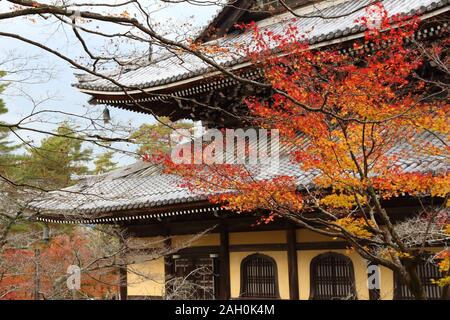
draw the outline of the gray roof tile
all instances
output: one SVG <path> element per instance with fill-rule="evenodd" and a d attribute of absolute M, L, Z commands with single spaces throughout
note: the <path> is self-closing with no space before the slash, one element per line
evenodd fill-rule
<path fill-rule="evenodd" d="M 89 218 L 94 218 L 109 212 L 129 209 L 162 207 L 171 204 L 184 204 L 198 201 L 207 200 L 211 193 L 205 192 L 193 192 L 182 186 L 182 178 L 175 175 L 162 173 L 161 168 L 153 164 L 139 161 L 132 165 L 127 166 L 99 176 L 90 176 L 81 180 L 74 186 L 58 191 L 51 192 L 30 204 L 30 209 L 44 214 L 48 213 L 64 216 L 81 216 Z M 402 158 L 398 161 L 404 172 L 447 172 L 450 168 L 449 158 L 445 156 L 434 156 L 418 153 L 407 140 L 400 142 L 390 150 L 389 154 L 401 154 Z M 319 173 L 312 171 L 306 172 L 301 170 L 299 165 L 292 162 L 289 155 L 289 148 L 282 147 L 280 154 L 279 170 L 275 175 L 267 170 L 267 166 L 249 166 L 249 169 L 257 179 L 269 179 L 275 176 L 291 176 L 296 178 L 300 190 L 313 184 L 313 180 Z M 426 143 L 438 143 L 438 139 L 430 133 L 424 133 L 415 137 L 415 147 L 422 142 Z"/>

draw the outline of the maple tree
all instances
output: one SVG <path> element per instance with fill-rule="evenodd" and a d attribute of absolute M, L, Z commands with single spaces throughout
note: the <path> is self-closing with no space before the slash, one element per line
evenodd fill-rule
<path fill-rule="evenodd" d="M 424 294 L 413 268 L 421 259 L 421 250 L 416 251 L 387 214 L 384 201 L 405 194 L 413 196 L 428 195 L 440 200 L 438 204 L 447 202 L 448 187 L 445 173 L 402 172 L 397 163 L 412 153 L 436 157 L 443 155 L 448 151 L 445 137 L 448 103 L 429 98 L 439 98 L 442 93 L 428 90 L 431 84 L 417 76 L 415 70 L 422 67 L 420 52 L 404 46 L 402 40 L 411 35 L 418 20 L 413 18 L 412 23 L 382 34 L 378 30 L 391 27 L 386 23 L 370 29 L 365 40 L 377 50 L 360 57 L 344 55 L 330 49 L 311 50 L 306 42 L 292 41 L 301 37 L 300 31 L 290 28 L 282 35 L 268 33 L 252 24 L 246 27 L 254 32 L 256 48 L 238 47 L 264 72 L 266 81 L 261 87 L 272 89 L 270 98 L 255 97 L 246 101 L 258 126 L 279 129 L 284 143 L 296 150 L 291 152 L 293 163 L 306 172 L 314 173 L 314 184 L 310 186 L 298 186 L 294 177 L 286 176 L 258 181 L 243 167 L 228 166 L 173 168 L 187 177 L 187 182 L 193 189 L 204 188 L 210 191 L 235 190 L 210 199 L 234 210 L 243 212 L 261 209 L 267 212 L 261 222 L 269 222 L 280 217 L 288 217 L 300 225 L 320 233 L 347 240 L 365 257 L 400 273 L 418 298 L 423 298 Z M 119 4 L 103 4 L 118 9 L 111 13 L 94 11 L 88 4 L 80 4 L 76 11 L 64 4 L 46 4 L 35 1 L 15 0 L 12 8 L 0 14 L 0 20 L 9 21 L 16 17 L 25 17 L 32 21 L 53 19 L 66 25 L 76 35 L 88 58 L 86 64 L 72 57 L 62 50 L 53 49 L 45 43 L 13 33 L 1 31 L 0 36 L 21 41 L 44 50 L 64 60 L 75 68 L 111 81 L 126 92 L 140 87 L 122 86 L 117 80 L 99 72 L 97 66 L 112 61 L 123 67 L 126 58 L 136 54 L 119 56 L 95 50 L 98 46 L 87 45 L 80 30 L 112 40 L 126 38 L 151 47 L 155 42 L 171 51 L 191 53 L 215 69 L 239 82 L 254 85 L 258 82 L 244 79 L 209 58 L 212 53 L 220 52 L 226 55 L 228 51 L 216 46 L 200 46 L 196 43 L 172 41 L 148 26 L 147 11 L 135 16 Z M 428 229 L 441 233 L 448 225 L 448 211 L 427 208 L 419 218 L 425 228 L 424 245 L 431 234 Z M 133 32 L 111 34 L 97 24 L 90 30 L 87 21 L 103 21 L 140 31 L 137 38 Z M 54 172 L 58 179 L 52 182 L 58 186 L 69 184 L 70 177 L 51 167 L 42 173 Z M 406 140 L 412 148 L 391 153 L 400 140 Z M 422 142 L 422 134 L 430 134 L 443 144 Z M 446 250 L 437 256 L 442 270 L 446 271 Z M 20 129 L 22 126 L 7 126 L 0 122 L 1 127 Z M 432 53 L 439 55 L 441 50 L 439 45 Z M 147 49 L 141 57 L 148 61 Z M 124 47 L 121 41 L 116 41 L 116 47 Z M 277 48 L 279 54 L 273 54 L 272 48 Z M 102 141 L 112 141 L 106 137 L 100 137 Z M 136 102 L 138 109 L 147 110 Z M 76 12 L 81 18 L 74 18 Z"/>
<path fill-rule="evenodd" d="M 74 292 L 68 289 L 66 285 L 68 265 L 78 265 L 82 269 L 81 288 L 75 293 L 78 298 L 84 298 L 109 299 L 118 295 L 119 273 L 116 265 L 104 256 L 98 254 L 93 238 L 81 230 L 75 230 L 71 232 L 67 231 L 54 237 L 47 243 L 40 241 L 32 248 L 8 248 L 0 253 L 0 299 L 34 299 L 34 293 L 36 289 L 36 269 L 39 264 L 39 299 L 73 299 Z M 40 250 L 37 257 L 35 250 Z"/>
<path fill-rule="evenodd" d="M 194 190 L 205 190 L 212 193 L 210 201 L 221 204 L 224 208 L 241 213 L 256 211 L 265 212 L 259 223 L 268 223 L 280 217 L 291 219 L 298 225 L 327 236 L 346 240 L 363 258 L 392 270 L 400 276 L 417 299 L 426 299 L 426 294 L 416 268 L 418 264 L 428 260 L 427 245 L 438 237 L 445 246 L 448 235 L 441 237 L 449 227 L 448 200 L 450 181 L 447 170 L 419 169 L 404 170 L 408 163 L 430 163 L 435 160 L 445 162 L 448 157 L 449 112 L 448 89 L 437 85 L 418 75 L 418 70 L 424 67 L 424 58 L 412 41 L 421 20 L 417 17 L 396 16 L 388 18 L 382 4 L 367 8 L 367 16 L 357 22 L 366 27 L 364 40 L 355 42 L 353 49 L 357 52 L 367 47 L 373 49 L 361 55 L 345 53 L 335 48 L 312 49 L 302 33 L 291 24 L 282 35 L 259 27 L 254 22 L 240 27 L 252 33 L 255 45 L 238 47 L 262 72 L 272 91 L 269 97 L 249 97 L 244 100 L 257 127 L 279 130 L 281 142 L 289 151 L 287 155 L 300 170 L 313 176 L 311 185 L 299 185 L 294 174 L 258 179 L 245 165 L 215 164 L 205 161 L 201 164 L 177 164 L 168 155 L 155 157 L 153 161 L 164 161 L 167 172 L 179 174 L 184 177 L 184 185 Z M 399 221 L 388 212 L 389 200 L 405 196 L 412 197 L 424 208 L 417 215 L 421 231 L 398 226 Z M 448 288 L 448 248 L 434 256 L 444 277 L 436 282 Z M 408 235 L 417 231 L 416 240 L 410 241 Z M 434 52 L 442 53 L 442 49 L 433 48 Z"/>

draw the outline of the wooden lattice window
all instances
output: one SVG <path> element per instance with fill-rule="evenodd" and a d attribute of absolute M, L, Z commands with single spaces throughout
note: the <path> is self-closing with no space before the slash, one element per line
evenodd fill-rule
<path fill-rule="evenodd" d="M 240 296 L 246 298 L 279 298 L 277 274 L 277 268 L 275 260 L 268 256 L 260 254 L 253 254 L 244 259 L 241 264 L 241 289 Z"/>
<path fill-rule="evenodd" d="M 213 258 L 197 256 L 185 256 L 181 257 L 177 257 L 174 261 L 174 274 L 172 280 L 172 286 L 171 290 L 177 292 L 178 296 L 173 298 L 188 299 L 214 299 L 216 295 L 216 268 Z"/>
<path fill-rule="evenodd" d="M 310 295 L 310 299 L 320 300 L 339 299 L 354 299 L 356 298 L 354 274 L 353 264 L 349 258 L 341 254 L 335 253 L 326 253 L 318 256 L 313 259 L 310 266 L 311 278 L 311 282 L 310 286 L 311 290 Z"/>
<path fill-rule="evenodd" d="M 432 283 L 432 279 L 438 279 L 442 276 L 437 266 L 431 263 L 425 262 L 418 264 L 417 273 L 420 278 L 425 290 L 428 299 L 440 299 L 442 295 L 442 288 L 437 285 Z M 403 300 L 410 300 L 415 299 L 410 291 L 399 275 L 395 273 L 394 276 L 395 289 L 394 292 L 394 299 Z"/>

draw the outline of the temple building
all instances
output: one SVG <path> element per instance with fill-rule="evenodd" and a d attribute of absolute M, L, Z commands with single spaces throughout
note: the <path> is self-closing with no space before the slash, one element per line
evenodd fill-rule
<path fill-rule="evenodd" d="M 408 299 L 412 297 L 406 287 L 392 271 L 384 267 L 368 268 L 368 262 L 351 249 L 348 243 L 321 235 L 300 227 L 286 219 L 278 219 L 272 223 L 255 225 L 261 213 L 243 214 L 228 211 L 210 203 L 206 192 L 193 192 L 182 186 L 180 177 L 162 172 L 156 164 L 139 161 L 134 164 L 97 176 L 86 177 L 64 192 L 54 191 L 32 205 L 36 220 L 51 223 L 86 224 L 115 224 L 121 226 L 136 243 L 150 241 L 157 247 L 175 248 L 170 254 L 146 261 L 130 252 L 126 286 L 121 289 L 122 299 L 164 299 L 174 288 L 170 281 L 175 277 L 187 278 L 195 286 L 189 298 L 206 299 L 375 299 Z M 80 78 L 75 88 L 90 96 L 90 103 L 161 116 L 168 116 L 171 120 L 188 119 L 201 122 L 208 128 L 230 128 L 243 126 L 240 120 L 213 108 L 202 108 L 191 99 L 237 113 L 246 111 L 242 99 L 247 96 L 268 94 L 264 90 L 246 86 L 222 74 L 196 57 L 187 54 L 181 59 L 169 54 L 157 58 L 146 66 L 117 72 L 117 81 L 129 89 L 125 90 L 105 79 Z M 354 48 L 353 42 L 364 37 L 364 30 L 354 21 L 364 14 L 364 5 L 368 0 L 348 0 L 325 1 L 285 0 L 302 17 L 294 22 L 300 30 L 308 30 L 307 39 L 312 48 L 335 47 L 343 52 L 354 55 L 370 51 L 370 47 Z M 251 35 L 235 28 L 236 23 L 255 21 L 264 29 L 281 31 L 293 17 L 274 1 L 258 1 L 236 0 L 233 5 L 224 7 L 198 36 L 199 41 L 225 47 L 251 41 Z M 450 4 L 449 0 L 386 0 L 382 1 L 389 14 L 420 15 L 422 22 L 416 37 L 433 41 L 447 32 Z M 431 172 L 449 169 L 447 160 L 436 156 L 405 156 L 403 151 L 402 168 L 405 172 Z M 249 79 L 258 79 L 262 74 L 242 57 L 227 55 L 215 59 L 219 64 Z M 393 199 L 386 204 L 389 215 L 400 219 L 420 211 L 417 202 L 405 196 Z M 309 172 L 304 172 L 290 162 L 289 157 L 280 155 L 280 174 L 294 176 L 300 185 L 310 185 L 314 176 Z M 425 264 L 420 266 L 420 274 L 429 298 L 439 298 L 441 289 L 429 280 L 440 276 L 436 266 Z M 374 269 L 380 288 L 369 287 L 369 277 Z M 429 142 L 436 138 L 432 134 L 420 136 L 424 141 Z M 437 251 L 443 245 L 430 243 L 429 251 Z M 395 147 L 399 152 L 409 148 L 406 143 Z M 142 280 L 139 275 L 145 273 L 153 276 Z M 257 174 L 268 174 L 262 166 Z M 174 99 L 170 97 L 185 97 L 189 99 Z M 255 10 L 268 7 L 272 10 Z M 150 255 L 153 248 L 147 248 Z"/>

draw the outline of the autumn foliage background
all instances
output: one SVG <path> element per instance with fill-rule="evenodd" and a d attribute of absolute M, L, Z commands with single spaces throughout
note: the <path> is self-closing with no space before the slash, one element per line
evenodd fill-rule
<path fill-rule="evenodd" d="M 82 230 L 77 230 L 67 234 L 61 234 L 54 237 L 48 243 L 41 241 L 34 245 L 35 249 L 31 248 L 24 249 L 16 248 L 5 249 L 0 255 L 0 298 L 6 300 L 28 300 L 35 299 L 34 295 L 36 288 L 36 276 L 39 281 L 39 299 L 118 299 L 119 276 L 118 269 L 113 266 L 109 267 L 105 266 L 99 258 L 98 252 L 92 244 L 93 236 Z M 66 282 L 68 275 L 67 270 L 70 265 L 76 265 L 87 269 L 82 269 L 81 286 L 80 290 L 72 291 L 67 288 Z M 39 256 L 36 255 L 35 250 L 40 250 Z"/>

